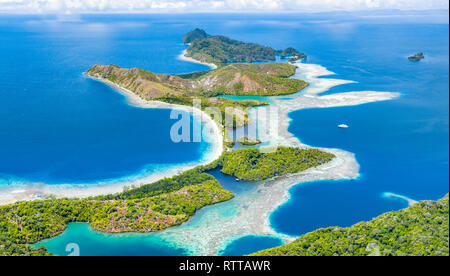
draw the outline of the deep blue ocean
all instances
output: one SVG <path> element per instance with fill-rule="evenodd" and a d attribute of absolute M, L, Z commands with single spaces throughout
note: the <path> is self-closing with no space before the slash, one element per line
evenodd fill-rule
<path fill-rule="evenodd" d="M 280 233 L 299 235 L 325 226 L 348 226 L 362 220 L 368 220 L 384 212 L 408 207 L 405 200 L 386 197 L 384 193 L 394 193 L 416 200 L 442 198 L 449 190 L 448 158 L 449 126 L 449 29 L 447 12 L 401 14 L 375 14 L 239 15 L 90 15 L 64 17 L 0 16 L 0 185 L 13 185 L 17 181 L 43 182 L 48 184 L 79 183 L 130 177 L 143 171 L 149 172 L 175 164 L 191 162 L 201 159 L 208 145 L 204 143 L 172 143 L 168 133 L 173 121 L 169 119 L 169 110 L 140 109 L 128 105 L 123 97 L 107 86 L 82 75 L 92 64 L 115 64 L 125 67 L 139 67 L 160 73 L 183 73 L 208 69 L 204 66 L 179 60 L 177 56 L 187 47 L 180 42 L 183 34 L 197 26 L 212 34 L 220 34 L 244 41 L 264 44 L 276 48 L 294 47 L 308 54 L 308 63 L 319 64 L 338 74 L 330 77 L 351 80 L 358 82 L 335 87 L 326 93 L 366 90 L 401 92 L 402 97 L 396 100 L 349 107 L 308 109 L 292 112 L 290 131 L 306 144 L 321 147 L 338 147 L 354 153 L 361 167 L 361 178 L 349 181 L 320 181 L 297 185 L 290 190 L 291 198 L 270 216 L 272 226 Z M 87 225 L 74 224 L 63 235 L 44 243 L 55 253 L 63 254 L 68 241 L 83 243 L 82 255 L 174 255 L 187 254 L 183 248 L 175 248 L 151 235 L 101 235 L 90 230 Z M 277 245 L 281 242 L 271 237 L 248 236 L 234 241 L 221 254 L 238 255 Z M 419 62 L 409 62 L 406 56 L 423 51 L 426 58 Z M 336 128 L 341 122 L 351 127 L 345 130 Z"/>
<path fill-rule="evenodd" d="M 54 18 L 0 16 L 0 185 L 11 184 L 18 180 L 52 184 L 86 182 L 130 177 L 138 173 L 150 172 L 175 163 L 184 163 L 200 160 L 207 146 L 203 143 L 173 143 L 170 138 L 170 129 L 175 121 L 169 118 L 170 110 L 142 109 L 126 105 L 124 97 L 106 85 L 85 77 L 82 73 L 95 64 L 116 64 L 126 67 L 142 67 L 156 72 L 179 73 L 207 69 L 202 65 L 180 61 L 175 58 L 185 47 L 180 42 L 181 32 L 174 29 L 167 30 L 147 24 L 142 20 L 133 21 L 131 17 L 116 20 L 104 18 L 99 21 L 95 18 L 78 21 L 59 21 Z M 152 22 L 157 25 L 162 23 Z"/>

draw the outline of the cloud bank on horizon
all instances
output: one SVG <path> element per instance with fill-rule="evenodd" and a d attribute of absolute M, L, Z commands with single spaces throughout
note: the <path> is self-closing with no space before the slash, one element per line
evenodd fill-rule
<path fill-rule="evenodd" d="M 229 11 L 250 12 L 262 12 L 266 11 L 279 12 L 309 12 L 332 11 L 340 10 L 345 11 L 372 10 L 394 9 L 407 10 L 414 10 L 449 9 L 449 4 L 448 0 L 361 0 L 189 0 L 81 0 L 0 0 L 0 13 L 78 13 L 101 12 L 188 12 L 225 12 Z"/>

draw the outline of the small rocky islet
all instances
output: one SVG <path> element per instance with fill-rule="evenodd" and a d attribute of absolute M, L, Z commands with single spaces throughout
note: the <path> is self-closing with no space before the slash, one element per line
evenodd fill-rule
<path fill-rule="evenodd" d="M 424 55 L 423 52 L 419 52 L 419 53 L 409 56 L 408 59 L 411 61 L 421 61 L 419 60 L 424 59 Z"/>

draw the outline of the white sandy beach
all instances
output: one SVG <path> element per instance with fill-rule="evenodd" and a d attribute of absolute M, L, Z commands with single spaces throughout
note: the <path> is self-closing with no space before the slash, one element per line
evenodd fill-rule
<path fill-rule="evenodd" d="M 419 202 L 417 201 L 412 199 L 405 196 L 393 193 L 387 192 L 386 191 L 383 195 L 384 197 L 389 198 L 396 198 L 402 200 L 403 200 L 408 203 L 408 206 L 411 206 Z"/>
<path fill-rule="evenodd" d="M 201 62 L 190 57 L 187 57 L 186 54 L 187 50 L 184 50 L 178 57 L 178 59 L 185 61 L 191 62 L 199 64 L 207 65 L 208 66 L 212 69 L 217 69 L 217 67 L 216 65 L 211 63 Z"/>

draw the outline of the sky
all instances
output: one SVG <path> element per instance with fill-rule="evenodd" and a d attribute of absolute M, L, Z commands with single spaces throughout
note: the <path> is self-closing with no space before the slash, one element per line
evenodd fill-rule
<path fill-rule="evenodd" d="M 176 12 L 315 12 L 338 11 L 387 10 L 395 9 L 404 10 L 425 10 L 440 9 L 449 10 L 449 0 L 194 0 L 190 1 L 184 0 L 77 0 L 0 0 L 0 13 L 26 13 L 49 14 L 54 13 L 61 14 L 84 13 L 132 13 L 137 12 L 141 13 Z"/>

